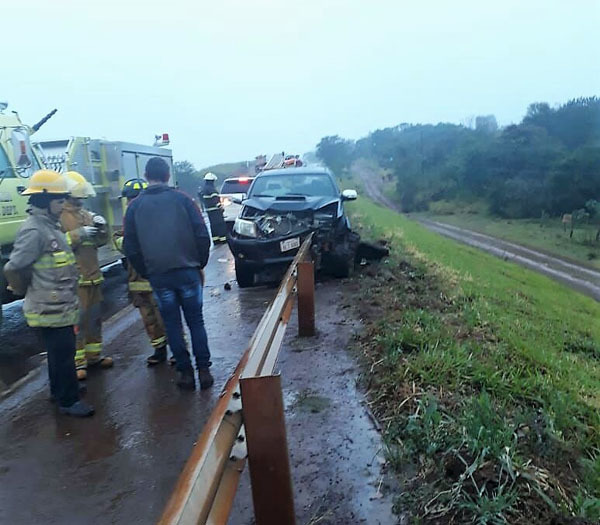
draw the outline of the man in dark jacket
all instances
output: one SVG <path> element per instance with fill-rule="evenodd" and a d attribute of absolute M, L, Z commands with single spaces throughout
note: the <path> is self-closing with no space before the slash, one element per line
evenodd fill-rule
<path fill-rule="evenodd" d="M 202 313 L 203 269 L 207 263 L 210 247 L 209 235 L 200 211 L 192 200 L 184 194 L 167 185 L 170 175 L 169 166 L 162 158 L 154 157 L 147 162 L 144 172 L 150 186 L 128 206 L 125 218 L 123 250 L 129 262 L 141 276 L 149 280 L 155 293 L 160 311 L 164 321 L 170 346 L 176 360 L 176 366 L 180 376 L 176 384 L 182 389 L 195 389 L 194 372 L 183 334 L 181 319 L 181 309 L 191 333 L 192 343 L 201 389 L 209 388 L 214 382 L 209 370 L 211 364 L 207 338 Z"/>

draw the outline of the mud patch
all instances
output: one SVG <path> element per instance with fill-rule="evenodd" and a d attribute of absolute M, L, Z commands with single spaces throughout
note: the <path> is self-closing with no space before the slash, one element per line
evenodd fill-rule
<path fill-rule="evenodd" d="M 330 407 L 331 403 L 329 399 L 323 396 L 318 395 L 308 389 L 299 393 L 290 408 L 292 410 L 298 410 L 302 412 L 319 413 L 325 411 Z"/>

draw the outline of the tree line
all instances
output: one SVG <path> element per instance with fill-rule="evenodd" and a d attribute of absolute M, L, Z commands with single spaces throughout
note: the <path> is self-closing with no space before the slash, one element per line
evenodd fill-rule
<path fill-rule="evenodd" d="M 426 211 L 435 201 L 451 201 L 455 202 L 484 201 L 492 214 L 507 218 L 523 218 L 569 214 L 600 217 L 600 139 L 600 99 L 594 96 L 574 99 L 556 107 L 543 103 L 530 104 L 521 123 L 499 128 L 493 115 L 478 116 L 470 126 L 445 123 L 430 125 L 402 123 L 394 127 L 377 130 L 356 141 L 330 136 L 324 137 L 317 146 L 317 156 L 338 176 L 345 177 L 353 161 L 362 158 L 374 161 L 387 172 L 395 183 L 397 198 L 405 212 Z"/>

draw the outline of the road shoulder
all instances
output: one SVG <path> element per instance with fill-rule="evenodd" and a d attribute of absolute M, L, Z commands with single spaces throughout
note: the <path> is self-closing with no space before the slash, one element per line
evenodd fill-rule
<path fill-rule="evenodd" d="M 293 318 L 288 329 L 279 364 L 283 379 L 288 441 L 298 523 L 340 524 L 347 523 L 389 524 L 397 521 L 392 512 L 392 500 L 389 488 L 390 481 L 385 472 L 381 437 L 369 415 L 364 394 L 356 387 L 360 371 L 356 358 L 349 352 L 354 335 L 361 329 L 360 321 L 344 306 L 344 281 L 329 281 L 316 284 L 317 337 L 302 339 L 297 338 L 297 318 Z M 252 523 L 252 507 L 248 471 L 243 477 L 229 523 L 233 525 Z"/>

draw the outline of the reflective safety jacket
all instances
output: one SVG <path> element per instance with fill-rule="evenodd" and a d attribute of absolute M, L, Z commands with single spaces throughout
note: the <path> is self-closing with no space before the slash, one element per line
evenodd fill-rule
<path fill-rule="evenodd" d="M 79 282 L 80 286 L 87 286 L 96 285 L 102 283 L 103 279 L 98 260 L 98 247 L 105 245 L 108 239 L 108 233 L 106 229 L 101 229 L 93 239 L 82 239 L 81 230 L 82 226 L 93 226 L 93 214 L 85 209 L 77 207 L 67 201 L 63 209 L 60 220 L 62 229 L 67 235 L 67 239 L 75 255 L 80 275 Z"/>
<path fill-rule="evenodd" d="M 152 288 L 150 282 L 142 277 L 133 267 L 131 264 L 127 263 L 128 277 L 128 283 L 129 291 L 133 293 L 148 292 L 152 292 Z M 116 247 L 123 254 L 123 243 L 124 231 L 118 231 L 113 234 L 113 240 Z"/>
<path fill-rule="evenodd" d="M 203 187 L 199 192 L 199 196 L 201 197 L 202 206 L 206 212 L 209 212 L 219 210 L 222 208 L 220 198 L 213 181 L 206 181 Z"/>
<path fill-rule="evenodd" d="M 28 325 L 34 327 L 61 327 L 75 325 L 79 319 L 78 280 L 78 272 L 74 255 L 57 220 L 52 218 L 46 210 L 32 207 L 29 216 L 20 228 L 14 243 L 14 247 L 9 259 L 4 268 L 4 273 L 11 288 L 19 295 L 25 295 L 23 309 Z"/>

